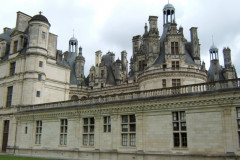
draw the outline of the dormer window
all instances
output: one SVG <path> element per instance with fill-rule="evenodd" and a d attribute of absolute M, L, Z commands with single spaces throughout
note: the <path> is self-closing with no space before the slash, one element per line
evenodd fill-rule
<path fill-rule="evenodd" d="M 13 53 L 16 53 L 17 51 L 18 45 L 18 41 L 14 41 L 13 48 Z"/>
<path fill-rule="evenodd" d="M 171 42 L 171 54 L 179 54 L 179 51 L 178 42 Z"/>

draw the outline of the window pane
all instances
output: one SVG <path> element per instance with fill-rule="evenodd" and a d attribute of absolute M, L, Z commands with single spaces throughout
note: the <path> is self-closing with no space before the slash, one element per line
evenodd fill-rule
<path fill-rule="evenodd" d="M 238 129 L 240 129 L 240 119 L 237 120 L 238 125 Z"/>
<path fill-rule="evenodd" d="M 67 145 L 67 135 L 65 133 L 64 138 L 64 145 Z"/>
<path fill-rule="evenodd" d="M 108 125 L 108 132 L 111 132 L 111 125 Z"/>
<path fill-rule="evenodd" d="M 128 116 L 127 115 L 123 115 L 122 118 L 122 123 L 128 123 Z"/>
<path fill-rule="evenodd" d="M 186 117 L 185 112 L 180 112 L 181 120 L 181 121 L 185 121 L 186 119 Z M 180 83 L 180 82 L 179 81 L 179 83 Z"/>
<path fill-rule="evenodd" d="M 182 131 L 186 131 L 186 122 L 181 122 L 181 129 Z"/>
<path fill-rule="evenodd" d="M 128 126 L 129 125 L 125 124 L 123 125 L 122 126 L 122 132 L 127 132 L 128 130 Z"/>
<path fill-rule="evenodd" d="M 237 108 L 237 118 L 240 118 L 240 108 Z"/>
<path fill-rule="evenodd" d="M 178 122 L 174 122 L 173 125 L 173 129 L 174 131 L 178 131 L 179 129 L 179 123 Z"/>
<path fill-rule="evenodd" d="M 84 118 L 84 125 L 87 125 L 88 123 L 88 118 Z"/>
<path fill-rule="evenodd" d="M 173 121 L 178 121 L 178 112 L 173 112 Z"/>
<path fill-rule="evenodd" d="M 88 143 L 88 135 L 83 135 L 83 145 L 87 145 Z"/>
<path fill-rule="evenodd" d="M 90 140 L 89 145 L 93 146 L 94 144 L 94 135 L 92 133 L 90 136 Z"/>
<path fill-rule="evenodd" d="M 104 125 L 104 132 L 107 132 L 107 125 Z"/>
<path fill-rule="evenodd" d="M 90 124 L 94 124 L 94 118 L 90 118 Z"/>
<path fill-rule="evenodd" d="M 122 146 L 127 146 L 128 140 L 128 135 L 126 134 L 122 134 Z"/>
<path fill-rule="evenodd" d="M 111 124 L 111 119 L 109 115 L 108 120 L 108 124 Z"/>
<path fill-rule="evenodd" d="M 130 134 L 130 146 L 136 146 L 136 134 Z"/>
<path fill-rule="evenodd" d="M 130 115 L 130 122 L 136 122 L 135 115 Z"/>
<path fill-rule="evenodd" d="M 90 126 L 90 132 L 94 132 L 94 126 Z"/>
<path fill-rule="evenodd" d="M 104 117 L 104 124 L 107 124 L 107 117 Z"/>
<path fill-rule="evenodd" d="M 88 131 L 88 126 L 84 126 L 84 133 L 87 133 Z"/>
<path fill-rule="evenodd" d="M 181 133 L 182 143 L 182 147 L 187 147 L 187 133 Z"/>
<path fill-rule="evenodd" d="M 174 147 L 179 147 L 180 145 L 179 133 L 175 133 L 173 134 L 174 138 Z"/>
<path fill-rule="evenodd" d="M 135 132 L 136 130 L 136 125 L 134 124 L 130 124 L 130 132 Z"/>

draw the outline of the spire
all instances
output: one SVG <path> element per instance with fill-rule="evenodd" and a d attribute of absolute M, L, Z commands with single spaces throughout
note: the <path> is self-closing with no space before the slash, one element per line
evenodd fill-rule
<path fill-rule="evenodd" d="M 73 30 L 73 38 L 74 36 L 74 28 Z"/>

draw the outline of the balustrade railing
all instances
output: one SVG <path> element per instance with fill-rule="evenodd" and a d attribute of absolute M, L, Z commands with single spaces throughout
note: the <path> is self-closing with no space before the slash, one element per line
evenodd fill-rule
<path fill-rule="evenodd" d="M 101 103 L 105 103 L 117 101 L 131 100 L 138 99 L 154 97 L 168 96 L 175 95 L 179 95 L 195 93 L 209 92 L 218 90 L 222 90 L 234 88 L 239 88 L 240 86 L 240 79 L 235 79 L 231 80 L 228 80 L 220 81 L 205 83 L 190 85 L 181 86 L 166 88 L 157 89 L 151 90 L 137 91 L 125 93 L 108 95 L 104 96 L 90 97 L 83 100 L 78 100 L 66 101 L 50 103 L 33 105 L 23 106 L 18 107 L 18 111 L 34 110 L 48 108 L 61 107 L 74 106 L 88 105 Z"/>

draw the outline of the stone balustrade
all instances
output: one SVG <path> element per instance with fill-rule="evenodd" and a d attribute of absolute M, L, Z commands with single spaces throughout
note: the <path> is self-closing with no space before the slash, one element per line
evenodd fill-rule
<path fill-rule="evenodd" d="M 41 109 L 54 108 L 73 106 L 83 106 L 96 104 L 107 103 L 122 101 L 127 100 L 141 99 L 143 98 L 171 96 L 172 95 L 180 95 L 196 93 L 209 92 L 220 90 L 231 89 L 236 88 L 240 88 L 240 79 L 234 79 L 232 80 L 228 80 L 220 81 L 205 83 L 190 85 L 166 88 L 150 90 L 140 91 L 129 92 L 127 93 L 115 94 L 104 96 L 90 97 L 86 99 L 82 100 L 78 100 L 66 101 L 50 103 L 41 104 L 24 106 L 16 106 L 18 111 L 37 110 Z"/>

